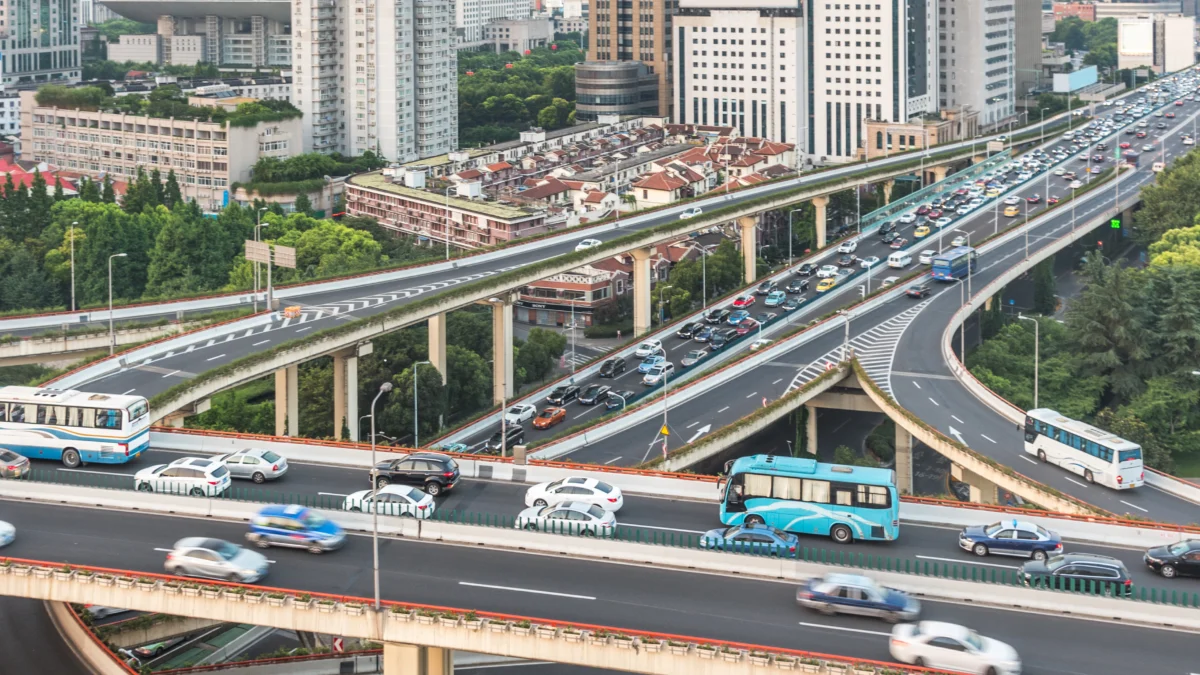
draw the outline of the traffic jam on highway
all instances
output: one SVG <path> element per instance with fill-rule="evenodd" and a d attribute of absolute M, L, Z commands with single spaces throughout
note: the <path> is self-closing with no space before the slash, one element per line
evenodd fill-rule
<path fill-rule="evenodd" d="M 514 445 L 545 442 L 609 412 L 618 412 L 657 387 L 671 383 L 686 370 L 705 365 L 717 352 L 745 349 L 756 351 L 773 343 L 762 331 L 777 324 L 799 322 L 830 310 L 809 305 L 838 288 L 858 287 L 861 295 L 893 285 L 916 268 L 932 269 L 936 257 L 971 244 L 971 234 L 963 227 L 973 214 L 1000 229 L 1002 223 L 1033 218 L 1086 186 L 1096 175 L 1120 165 L 1139 166 L 1140 153 L 1162 152 L 1162 135 L 1167 125 L 1150 119 L 1171 119 L 1197 96 L 1195 82 L 1189 77 L 1158 83 L 1143 93 L 1098 104 L 1104 114 L 1062 136 L 1058 145 L 1045 144 L 966 181 L 947 178 L 944 188 L 927 200 L 912 203 L 901 213 L 747 289 L 724 306 L 711 308 L 695 319 L 644 340 L 630 354 L 608 357 L 594 374 L 576 377 L 539 399 L 530 398 L 514 402 L 493 428 L 445 442 L 437 449 L 474 454 L 511 454 Z M 927 276 L 906 286 L 906 294 L 917 299 L 927 297 L 934 289 Z M 1138 149 L 1117 138 L 1137 136 Z M 595 240 L 582 240 L 576 250 L 596 245 Z M 1182 132 L 1185 145 L 1192 142 L 1191 132 Z M 953 276 L 962 276 L 968 268 L 960 266 Z M 834 233 L 835 237 L 849 232 L 847 228 Z M 688 210 L 680 218 L 698 215 Z M 1163 158 L 1149 157 L 1157 166 Z"/>

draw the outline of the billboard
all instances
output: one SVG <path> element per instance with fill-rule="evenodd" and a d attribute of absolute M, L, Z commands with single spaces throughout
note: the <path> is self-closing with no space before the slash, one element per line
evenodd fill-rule
<path fill-rule="evenodd" d="M 1065 93 L 1074 92 L 1098 82 L 1098 72 L 1097 67 L 1093 65 L 1065 74 L 1054 74 L 1053 79 L 1053 91 L 1056 93 Z"/>
<path fill-rule="evenodd" d="M 1155 38 L 1155 28 L 1154 19 L 1139 17 L 1127 17 L 1119 19 L 1118 32 L 1118 68 L 1123 69 L 1154 65 Z"/>

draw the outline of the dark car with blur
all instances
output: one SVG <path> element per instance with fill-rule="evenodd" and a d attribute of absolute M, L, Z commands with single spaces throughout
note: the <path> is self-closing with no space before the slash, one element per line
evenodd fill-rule
<path fill-rule="evenodd" d="M 710 324 L 721 324 L 727 319 L 731 312 L 729 309 L 713 309 L 708 312 L 705 317 L 705 321 Z"/>
<path fill-rule="evenodd" d="M 685 339 L 690 339 L 694 338 L 694 333 L 704 325 L 699 322 L 690 322 L 683 325 L 677 332 L 677 337 Z"/>
<path fill-rule="evenodd" d="M 613 388 L 609 386 L 597 384 L 590 384 L 577 399 L 580 404 L 589 406 L 597 404 L 606 398 L 608 393 Z"/>
<path fill-rule="evenodd" d="M 1149 549 L 1144 555 L 1143 559 L 1145 564 L 1152 570 L 1165 578 L 1186 577 L 1200 578 L 1200 540 L 1189 540 Z"/>
<path fill-rule="evenodd" d="M 623 358 L 616 357 L 606 360 L 602 365 L 598 375 L 603 378 L 611 378 L 615 377 L 619 374 L 625 372 L 627 364 Z"/>
<path fill-rule="evenodd" d="M 605 402 L 605 406 L 607 410 L 623 408 L 634 395 L 635 397 L 635 392 L 627 390 L 622 390 L 618 391 L 614 390 L 609 392 Z"/>
<path fill-rule="evenodd" d="M 554 389 L 546 398 L 546 402 L 555 406 L 562 406 L 571 401 L 576 399 L 580 392 L 580 387 L 576 385 L 563 385 Z"/>

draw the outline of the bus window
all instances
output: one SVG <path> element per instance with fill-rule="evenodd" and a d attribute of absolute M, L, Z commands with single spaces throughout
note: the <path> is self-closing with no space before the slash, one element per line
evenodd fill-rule
<path fill-rule="evenodd" d="M 838 505 L 849 506 L 853 506 L 854 496 L 854 492 L 851 486 L 840 485 L 834 488 L 834 503 Z M 859 488 L 861 491 L 861 486 Z"/>
<path fill-rule="evenodd" d="M 858 506 L 883 507 L 889 506 L 889 497 L 887 488 L 880 486 L 876 486 L 858 485 Z"/>
<path fill-rule="evenodd" d="M 7 412 L 8 404 L 0 403 L 0 422 L 7 422 Z"/>
<path fill-rule="evenodd" d="M 80 416 L 79 425 L 86 428 L 93 428 L 97 425 L 95 421 L 96 415 L 96 410 L 93 408 L 79 408 Z"/>
<path fill-rule="evenodd" d="M 773 478 L 772 497 L 777 499 L 794 500 L 800 499 L 802 494 L 801 479 L 778 476 Z"/>
<path fill-rule="evenodd" d="M 25 420 L 26 405 L 22 404 L 11 404 L 10 419 L 11 422 L 19 423 L 23 423 Z"/>
<path fill-rule="evenodd" d="M 36 424 L 45 424 L 46 422 L 47 410 L 49 406 L 42 405 L 38 405 L 36 408 Z"/>
<path fill-rule="evenodd" d="M 830 483 L 827 481 L 805 479 L 803 482 L 803 493 L 802 500 L 807 502 L 818 503 L 830 503 Z"/>
<path fill-rule="evenodd" d="M 745 474 L 745 486 L 743 492 L 743 496 L 747 498 L 760 497 L 771 497 L 772 476 L 757 474 Z"/>
<path fill-rule="evenodd" d="M 144 400 L 140 400 L 128 407 L 127 410 L 131 422 L 141 418 L 148 413 L 148 403 Z"/>

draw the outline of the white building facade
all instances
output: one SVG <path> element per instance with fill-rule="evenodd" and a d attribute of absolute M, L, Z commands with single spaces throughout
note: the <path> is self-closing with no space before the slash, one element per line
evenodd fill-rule
<path fill-rule="evenodd" d="M 458 0 L 454 3 L 455 9 L 454 25 L 458 32 L 463 47 L 472 46 L 484 41 L 484 26 L 498 20 L 527 18 L 532 14 L 534 7 L 533 0 Z"/>
<path fill-rule="evenodd" d="M 939 104 L 943 110 L 967 106 L 979 113 L 979 122 L 984 128 L 995 127 L 1015 116 L 1017 63 L 1016 51 L 1017 31 L 1016 0 L 939 0 L 938 63 L 940 71 Z"/>
<path fill-rule="evenodd" d="M 7 0 L 0 3 L 0 48 L 2 55 L 2 83 L 6 85 L 36 82 L 75 82 L 80 79 L 81 69 L 80 32 L 80 7 L 76 0 Z"/>
<path fill-rule="evenodd" d="M 293 9 L 293 101 L 305 114 L 305 151 L 358 155 L 370 149 L 391 161 L 405 162 L 448 152 L 457 148 L 458 130 L 454 4 L 451 0 L 296 0 Z"/>
<path fill-rule="evenodd" d="M 758 137 L 805 146 L 801 133 L 807 123 L 808 72 L 805 66 L 807 32 L 804 11 L 795 0 L 682 0 L 673 20 L 675 36 L 674 81 L 675 118 L 682 124 L 733 126 L 740 136 Z"/>
<path fill-rule="evenodd" d="M 1150 68 L 1160 74 L 1173 72 L 1189 67 L 1195 63 L 1195 43 L 1196 17 L 1179 15 L 1155 14 L 1156 15 L 1123 16 L 1118 19 L 1118 67 L 1122 69 L 1129 68 Z"/>
<path fill-rule="evenodd" d="M 912 116 L 937 111 L 937 47 L 936 0 L 890 0 L 878 2 L 827 2 L 823 0 L 804 0 L 810 12 L 808 52 L 812 82 L 808 107 L 811 111 L 805 146 L 819 161 L 839 162 L 854 160 L 865 140 L 863 120 L 906 121 Z"/>

